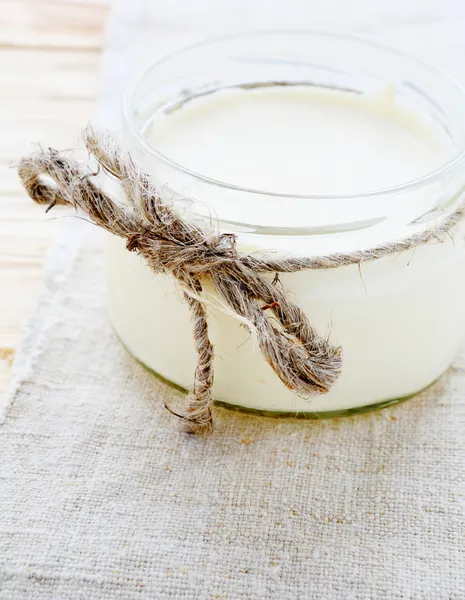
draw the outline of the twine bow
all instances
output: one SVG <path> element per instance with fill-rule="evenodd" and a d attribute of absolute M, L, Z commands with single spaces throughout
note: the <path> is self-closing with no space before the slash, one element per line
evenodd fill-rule
<path fill-rule="evenodd" d="M 267 259 L 237 252 L 236 235 L 227 233 L 211 235 L 180 217 L 159 195 L 155 185 L 124 150 L 108 134 L 96 133 L 89 125 L 84 134 L 86 147 L 104 171 L 118 179 L 128 200 L 122 205 L 100 189 L 88 168 L 53 149 L 41 149 L 20 161 L 18 173 L 27 192 L 36 203 L 48 205 L 48 210 L 56 205 L 70 205 L 82 211 L 97 225 L 125 239 L 127 248 L 143 256 L 153 271 L 171 273 L 181 286 L 191 313 L 197 358 L 194 382 L 186 401 L 186 412 L 182 417 L 189 432 L 210 432 L 212 428 L 212 397 L 214 349 L 209 339 L 206 308 L 202 298 L 202 283 L 208 278 L 216 292 L 235 313 L 254 330 L 262 354 L 285 385 L 297 393 L 308 396 L 327 392 L 340 374 L 342 366 L 341 350 L 319 335 L 303 311 L 287 297 L 283 291 L 262 275 L 267 272 L 293 272 L 305 269 L 325 269 L 360 263 L 410 248 L 438 238 L 438 234 L 448 231 L 464 216 L 463 204 L 441 226 L 394 243 L 365 251 L 317 257 Z"/>

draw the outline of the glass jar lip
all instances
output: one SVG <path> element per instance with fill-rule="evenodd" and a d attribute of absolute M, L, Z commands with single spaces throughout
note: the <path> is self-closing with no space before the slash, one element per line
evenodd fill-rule
<path fill-rule="evenodd" d="M 125 90 L 122 97 L 121 104 L 123 123 L 131 135 L 144 149 L 147 153 L 151 154 L 174 170 L 190 176 L 209 185 L 249 194 L 273 197 L 309 200 L 345 200 L 370 198 L 411 191 L 435 182 L 454 170 L 461 162 L 465 162 L 465 144 L 460 148 L 454 156 L 438 168 L 415 179 L 396 185 L 358 193 L 322 194 L 290 194 L 246 187 L 222 181 L 194 171 L 172 160 L 149 143 L 135 126 L 131 114 L 131 102 L 140 82 L 151 70 L 178 55 L 186 53 L 197 48 L 224 41 L 272 35 L 289 35 L 318 36 L 362 44 L 368 48 L 375 48 L 399 56 L 430 70 L 449 82 L 462 98 L 465 108 L 465 88 L 454 77 L 431 64 L 416 57 L 393 47 L 354 35 L 324 30 L 263 30 L 244 33 L 216 36 L 207 38 L 195 43 L 187 45 L 151 63 L 141 72 L 132 78 Z"/>

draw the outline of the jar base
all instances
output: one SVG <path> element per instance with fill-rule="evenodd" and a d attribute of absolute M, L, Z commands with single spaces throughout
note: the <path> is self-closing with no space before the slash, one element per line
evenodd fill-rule
<path fill-rule="evenodd" d="M 348 417 L 356 415 L 384 409 L 390 406 L 401 403 L 413 398 L 433 386 L 442 376 L 442 375 L 428 385 L 411 394 L 393 399 L 389 399 L 367 405 L 344 409 L 329 411 L 293 411 L 271 410 L 258 409 L 230 403 L 215 399 L 214 405 L 231 411 L 269 418 L 282 419 L 299 419 L 316 420 Z M 185 394 L 189 393 L 186 389 L 167 379 L 158 373 L 131 353 L 123 342 L 126 349 L 134 359 L 160 381 L 172 388 Z"/>
<path fill-rule="evenodd" d="M 402 397 L 383 401 L 358 407 L 329 411 L 302 411 L 298 412 L 286 411 L 275 411 L 271 410 L 257 409 L 215 400 L 215 405 L 232 411 L 250 414 L 256 416 L 279 419 L 298 419 L 317 420 L 348 417 L 354 415 L 361 414 L 386 408 L 392 405 L 399 404 L 412 398 L 425 390 L 419 390 L 418 392 Z M 428 385 L 426 389 L 435 383 Z"/>

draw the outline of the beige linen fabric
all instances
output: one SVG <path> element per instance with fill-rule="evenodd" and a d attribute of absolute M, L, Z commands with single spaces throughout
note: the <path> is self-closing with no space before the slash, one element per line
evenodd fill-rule
<path fill-rule="evenodd" d="M 30 325 L 16 366 L 17 376 L 0 432 L 0 600 L 13 600 L 214 599 L 411 599 L 458 600 L 465 597 L 465 361 L 460 358 L 444 380 L 420 397 L 385 411 L 347 419 L 317 422 L 255 418 L 217 409 L 216 431 L 208 440 L 182 434 L 162 404 L 180 397 L 131 358 L 117 340 L 106 317 L 105 284 L 100 234 L 91 226 L 76 220 L 65 232 L 48 259 L 44 291 Z M 119 4 L 109 30 L 109 49 L 104 60 L 104 88 L 99 120 L 114 127 L 118 94 L 137 48 L 178 45 L 189 37 L 203 36 L 206 21 L 216 18 L 219 32 L 237 28 L 246 11 L 251 28 L 258 26 L 259 13 L 271 27 L 270 11 L 278 15 L 278 3 L 238 2 L 165 3 L 161 2 Z M 455 52 L 463 48 L 465 9 L 460 3 L 432 1 L 415 4 L 420 16 L 396 0 L 382 11 L 379 3 L 334 2 L 325 5 L 325 15 L 310 24 L 314 2 L 285 2 L 284 26 L 307 14 L 308 25 L 335 24 L 409 46 L 412 34 L 418 40 L 419 52 L 426 56 L 426 39 L 453 70 Z"/>

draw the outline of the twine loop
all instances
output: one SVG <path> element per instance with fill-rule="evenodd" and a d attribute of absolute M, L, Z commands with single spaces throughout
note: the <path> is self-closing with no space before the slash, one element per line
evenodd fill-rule
<path fill-rule="evenodd" d="M 202 293 L 206 279 L 226 306 L 254 331 L 261 352 L 276 374 L 288 388 L 301 395 L 308 396 L 327 392 L 338 378 L 342 368 L 342 350 L 315 331 L 307 315 L 265 273 L 293 272 L 308 269 L 325 269 L 357 264 L 390 255 L 439 238 L 464 217 L 464 203 L 439 226 L 399 241 L 368 250 L 317 257 L 276 258 L 270 259 L 238 252 L 236 236 L 230 233 L 211 234 L 182 218 L 159 194 L 155 184 L 109 134 L 96 132 L 90 125 L 84 132 L 84 140 L 88 151 L 105 173 L 117 179 L 125 193 L 126 203 L 115 200 L 97 184 L 96 174 L 86 166 L 53 149 L 40 149 L 20 161 L 18 172 L 24 187 L 33 200 L 50 208 L 56 205 L 70 205 L 83 212 L 93 223 L 126 240 L 127 249 L 141 254 L 153 271 L 170 273 L 180 284 L 191 313 L 197 361 L 193 385 L 187 397 L 185 414 L 180 415 L 188 431 L 208 433 L 212 428 L 212 398 L 214 349 L 209 339 L 206 306 Z"/>

